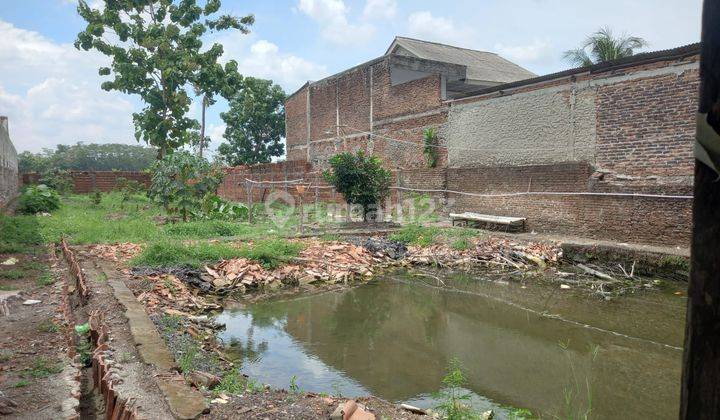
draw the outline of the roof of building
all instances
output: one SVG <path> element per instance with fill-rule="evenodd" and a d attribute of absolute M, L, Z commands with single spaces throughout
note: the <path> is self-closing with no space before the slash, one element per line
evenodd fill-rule
<path fill-rule="evenodd" d="M 483 95 L 495 92 L 508 90 L 520 87 L 566 77 L 571 77 L 583 73 L 595 74 L 616 71 L 627 67 L 631 67 L 660 61 L 675 60 L 679 60 L 698 55 L 700 54 L 701 47 L 701 43 L 695 43 L 669 49 L 639 53 L 631 56 L 594 64 L 590 66 L 573 68 L 558 72 L 484 88 L 479 89 L 469 93 L 469 96 L 474 96 Z"/>
<path fill-rule="evenodd" d="M 531 78 L 537 75 L 515 64 L 492 52 L 481 51 L 447 45 L 439 43 L 398 36 L 394 40 L 385 54 L 391 54 L 400 47 L 417 57 L 425 59 L 463 65 L 467 66 L 467 78 L 474 81 L 504 83 Z"/>

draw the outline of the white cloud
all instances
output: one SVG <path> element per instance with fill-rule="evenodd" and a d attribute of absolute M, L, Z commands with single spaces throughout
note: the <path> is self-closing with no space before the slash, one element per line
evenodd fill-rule
<path fill-rule="evenodd" d="M 507 45 L 500 43 L 495 44 L 494 51 L 511 61 L 517 62 L 519 64 L 538 63 L 552 61 L 556 58 L 556 53 L 548 42 L 543 40 L 535 39 L 530 44 L 520 45 Z"/>
<path fill-rule="evenodd" d="M 408 18 L 408 29 L 411 36 L 424 40 L 442 42 L 457 46 L 471 46 L 475 35 L 473 29 L 467 26 L 456 24 L 452 19 L 440 16 L 435 16 L 429 11 L 418 11 L 410 14 Z"/>
<path fill-rule="evenodd" d="M 135 143 L 133 133 L 132 114 L 134 107 L 128 97 L 118 93 L 108 93 L 100 89 L 101 77 L 97 75 L 97 69 L 107 63 L 107 59 L 98 53 L 77 51 L 72 45 L 56 43 L 35 32 L 18 28 L 9 23 L 0 20 L 0 114 L 7 114 L 10 120 L 10 135 L 18 150 L 37 151 L 44 147 L 53 147 L 57 144 L 68 144 L 80 141 L 105 143 L 112 142 Z"/>
<path fill-rule="evenodd" d="M 350 23 L 348 19 L 349 9 L 342 0 L 300 0 L 297 9 L 317 22 L 321 29 L 321 35 L 325 40 L 338 45 L 358 45 L 367 43 L 373 36 L 375 32 L 375 27 L 368 23 Z"/>
<path fill-rule="evenodd" d="M 363 11 L 363 17 L 366 19 L 391 19 L 395 17 L 397 13 L 397 4 L 396 0 L 367 0 L 366 4 Z"/>
<path fill-rule="evenodd" d="M 280 85 L 288 92 L 292 92 L 309 80 L 317 80 L 327 75 L 327 68 L 295 55 L 281 52 L 277 45 L 267 40 L 260 40 L 254 41 L 252 36 L 245 36 L 237 34 L 231 34 L 216 40 L 226 46 L 222 59 L 226 61 L 234 58 L 238 63 L 240 73 L 246 76 L 269 79 Z"/>

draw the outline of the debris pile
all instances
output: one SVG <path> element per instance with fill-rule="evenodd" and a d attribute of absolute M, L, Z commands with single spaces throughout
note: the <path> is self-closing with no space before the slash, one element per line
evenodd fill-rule
<path fill-rule="evenodd" d="M 196 313 L 203 313 L 222 308 L 218 305 L 208 302 L 200 296 L 195 296 L 188 288 L 185 283 L 172 274 L 148 274 L 143 277 L 146 283 L 149 283 L 149 290 L 145 290 L 136 295 L 137 300 L 144 304 L 149 312 L 155 312 L 159 310 L 166 312 L 180 308 L 185 312 Z"/>
<path fill-rule="evenodd" d="M 402 259 L 407 255 L 408 249 L 404 243 L 397 241 L 390 240 L 384 237 L 374 238 L 371 237 L 366 240 L 362 246 L 373 254 L 380 254 L 394 260 Z"/>
<path fill-rule="evenodd" d="M 506 239 L 493 238 L 474 242 L 467 250 L 454 250 L 443 244 L 426 247 L 411 247 L 407 261 L 407 265 L 431 265 L 451 267 L 466 266 L 473 264 L 521 270 L 527 270 L 537 268 L 543 269 L 550 265 L 556 265 L 562 256 L 562 248 L 546 243 L 530 243 L 520 244 Z"/>
<path fill-rule="evenodd" d="M 221 294 L 239 291 L 243 293 L 251 289 L 278 288 L 284 285 L 306 285 L 318 282 L 330 284 L 353 281 L 363 277 L 368 278 L 373 275 L 373 267 L 379 263 L 386 262 L 386 258 L 382 253 L 374 254 L 362 247 L 347 243 L 310 240 L 299 256 L 290 258 L 288 264 L 274 269 L 267 269 L 257 262 L 243 258 L 226 260 L 212 266 L 205 266 L 205 272 L 200 275 L 204 285 L 193 285 L 204 291 L 209 290 L 217 294 Z"/>
<path fill-rule="evenodd" d="M 142 250 L 140 245 L 132 243 L 120 243 L 118 244 L 96 244 L 88 246 L 87 251 L 96 257 L 116 262 L 129 260 L 139 254 Z"/>

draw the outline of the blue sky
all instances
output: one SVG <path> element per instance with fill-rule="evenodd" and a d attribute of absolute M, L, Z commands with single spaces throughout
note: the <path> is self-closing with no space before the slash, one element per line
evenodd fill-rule
<path fill-rule="evenodd" d="M 496 52 L 540 75 L 568 68 L 561 58 L 562 51 L 578 46 L 587 35 L 602 26 L 608 26 L 618 33 L 626 32 L 645 38 L 650 44 L 649 51 L 670 48 L 699 41 L 701 0 L 607 0 L 603 1 L 519 0 L 508 1 L 482 0 L 409 1 L 399 0 L 223 0 L 223 10 L 237 14 L 255 13 L 256 21 L 251 34 L 223 34 L 211 40 L 224 43 L 227 59 L 236 59 L 245 75 L 274 79 L 290 93 L 307 80 L 315 80 L 383 54 L 396 34 Z M 134 143 L 131 113 L 140 105 L 130 96 L 100 91 L 97 67 L 106 64 L 106 59 L 98 54 L 76 51 L 71 45 L 84 23 L 75 12 L 76 0 L 0 0 L 0 115 L 10 116 L 11 136 L 18 150 L 38 151 L 42 148 L 79 141 Z M 221 140 L 223 125 L 218 115 L 227 105 L 219 102 L 209 112 L 209 132 L 213 139 L 213 149 Z"/>

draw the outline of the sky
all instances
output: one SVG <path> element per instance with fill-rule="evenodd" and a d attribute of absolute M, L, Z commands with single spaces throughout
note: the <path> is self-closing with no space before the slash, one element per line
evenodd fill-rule
<path fill-rule="evenodd" d="M 291 94 L 308 80 L 317 80 L 382 55 L 397 34 L 496 53 L 538 74 L 546 74 L 572 67 L 561 59 L 563 51 L 580 46 L 587 35 L 606 25 L 618 34 L 626 33 L 642 37 L 650 44 L 645 50 L 660 50 L 698 42 L 700 37 L 701 0 L 443 0 L 222 0 L 222 11 L 238 15 L 255 14 L 256 22 L 247 36 L 237 32 L 209 36 L 206 42 L 222 42 L 225 52 L 222 60 L 236 59 L 243 75 L 272 79 Z M 99 89 L 103 79 L 96 70 L 110 61 L 97 52 L 78 51 L 72 46 L 77 34 L 84 29 L 84 22 L 76 13 L 77 0 L 0 0 L 0 115 L 9 116 L 10 136 L 19 152 L 40 150 L 77 142 L 136 144 L 131 114 L 142 107 L 137 98 L 117 92 L 106 92 Z M 218 113 L 227 110 L 227 103 L 219 102 L 208 110 L 208 133 L 212 139 L 211 150 L 221 143 L 224 127 Z M 192 105 L 191 114 L 199 117 L 199 107 Z M 88 0 L 98 5 L 103 0 Z"/>

